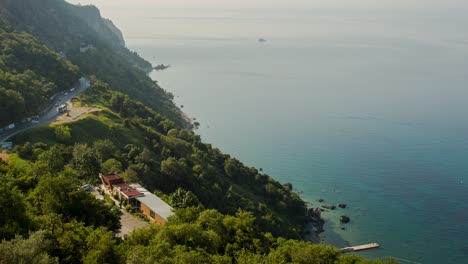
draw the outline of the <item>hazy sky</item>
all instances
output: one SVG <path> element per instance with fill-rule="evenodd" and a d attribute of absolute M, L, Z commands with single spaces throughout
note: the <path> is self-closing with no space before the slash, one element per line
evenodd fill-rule
<path fill-rule="evenodd" d="M 306 7 L 315 8 L 422 8 L 468 8 L 468 0 L 66 0 L 69 2 L 87 4 L 91 3 L 101 7 L 115 7 L 132 5 L 136 7 L 143 6 L 180 7 L 254 7 L 259 8 L 268 7 L 285 8 L 283 7 L 302 8 Z"/>

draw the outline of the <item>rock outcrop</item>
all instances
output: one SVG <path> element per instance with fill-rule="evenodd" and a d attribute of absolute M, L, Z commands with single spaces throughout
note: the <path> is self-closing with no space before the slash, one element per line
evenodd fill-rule
<path fill-rule="evenodd" d="M 334 205 L 322 205 L 322 207 L 327 209 L 334 210 L 336 209 L 336 206 Z"/>
<path fill-rule="evenodd" d="M 346 216 L 347 215 L 342 215 L 340 218 L 340 222 L 345 223 L 349 223 L 350 221 L 350 217 Z"/>
<path fill-rule="evenodd" d="M 323 232 L 324 231 L 323 227 L 325 222 L 321 217 L 321 208 L 310 208 L 307 210 L 308 222 L 306 225 L 306 230 L 307 228 L 306 235 L 306 239 L 310 241 L 315 243 L 319 243 L 320 239 L 319 234 Z"/>

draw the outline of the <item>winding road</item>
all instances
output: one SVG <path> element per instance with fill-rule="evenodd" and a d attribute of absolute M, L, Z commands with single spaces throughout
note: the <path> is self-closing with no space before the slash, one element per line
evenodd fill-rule
<path fill-rule="evenodd" d="M 14 136 L 19 133 L 32 128 L 53 122 L 60 114 L 56 109 L 55 105 L 59 105 L 64 104 L 72 98 L 87 90 L 91 85 L 89 80 L 83 77 L 79 79 L 79 86 L 72 91 L 66 91 L 55 97 L 51 102 L 47 109 L 40 115 L 38 119 L 32 121 L 20 123 L 15 123 L 15 128 L 7 130 L 0 134 L 0 144 L 6 141 Z"/>

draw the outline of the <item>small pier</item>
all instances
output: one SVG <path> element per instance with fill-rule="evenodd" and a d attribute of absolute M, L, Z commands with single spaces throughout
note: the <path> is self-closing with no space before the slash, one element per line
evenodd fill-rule
<path fill-rule="evenodd" d="M 377 243 L 372 243 L 368 244 L 362 245 L 357 246 L 341 248 L 340 250 L 342 253 L 349 252 L 359 251 L 371 249 L 380 247 L 381 246 Z"/>

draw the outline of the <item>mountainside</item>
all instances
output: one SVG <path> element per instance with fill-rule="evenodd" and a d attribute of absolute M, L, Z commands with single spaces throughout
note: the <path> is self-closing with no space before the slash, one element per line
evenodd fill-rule
<path fill-rule="evenodd" d="M 32 0 L 3 0 L 0 6 L 0 13 L 3 19 L 20 31 L 30 32 L 55 51 L 67 51 L 79 44 L 81 40 L 97 37 L 103 41 L 117 45 L 124 46 L 123 38 L 120 32 L 116 34 L 108 27 L 106 23 L 101 17 L 98 9 L 92 6 L 82 6 L 78 7 L 67 3 L 63 1 L 53 0 L 42 0 L 38 1 Z M 100 36 L 95 36 L 97 32 Z"/>
<path fill-rule="evenodd" d="M 193 192 L 198 198 L 203 206 L 216 209 L 222 213 L 235 214 L 239 208 L 253 212 L 258 217 L 257 221 L 261 228 L 277 235 L 299 238 L 305 221 L 306 206 L 297 194 L 293 193 L 290 186 L 284 186 L 275 181 L 267 175 L 262 175 L 257 169 L 245 167 L 242 163 L 208 144 L 202 143 L 200 137 L 191 132 L 181 128 L 174 123 L 140 103 L 119 92 L 112 91 L 108 85 L 98 80 L 93 80 L 94 84 L 92 88 L 79 97 L 81 105 L 98 107 L 105 109 L 96 116 L 92 115 L 79 121 L 63 125 L 70 134 L 70 138 L 65 141 L 56 136 L 56 126 L 33 129 L 16 137 L 15 142 L 24 146 L 18 149 L 21 157 L 36 161 L 34 151 L 23 145 L 31 146 L 44 142 L 51 144 L 61 143 L 72 148 L 76 142 L 88 145 L 98 152 L 102 148 L 111 149 L 105 155 L 97 154 L 102 157 L 92 173 L 80 172 L 82 180 L 95 181 L 99 172 L 110 173 L 117 171 L 127 180 L 141 182 L 151 190 L 158 190 L 168 195 L 180 188 Z M 64 160 L 62 166 L 66 165 L 69 160 Z"/>
<path fill-rule="evenodd" d="M 336 248 L 302 241 L 307 209 L 305 202 L 293 191 L 291 184 L 281 184 L 272 178 L 205 143 L 193 131 L 188 129 L 181 113 L 170 100 L 170 95 L 154 84 L 145 73 L 118 51 L 123 44 L 116 29 L 106 29 L 94 23 L 96 18 L 105 24 L 94 7 L 76 7 L 59 0 L 7 0 L 0 2 L 1 17 L 12 24 L 13 28 L 0 21 L 0 92 L 3 110 L 15 112 L 15 116 L 1 115 L 6 121 L 27 115 L 46 104 L 48 96 L 75 82 L 79 76 L 88 76 L 93 86 L 77 97 L 74 107 L 86 109 L 83 115 L 67 122 L 48 124 L 22 132 L 12 139 L 16 146 L 0 164 L 0 263 L 267 263 L 375 263 L 353 255 L 343 254 Z M 117 212 L 122 209 L 109 196 L 100 201 L 83 187 L 84 183 L 97 184 L 99 173 L 112 173 L 116 172 L 128 182 L 138 182 L 170 204 L 176 210 L 164 226 L 152 225 L 148 228 L 136 230 L 123 240 L 114 234 L 121 226 Z M 48 47 L 64 47 L 67 55 L 64 59 Z M 84 50 L 74 43 L 85 40 L 89 46 Z M 121 200 L 120 205 L 131 211 L 131 205 Z M 110 37 L 96 37 L 101 29 Z M 47 46 L 39 42 L 46 37 Z M 54 28 L 63 30 L 54 35 Z M 83 12 L 74 15 L 71 11 Z"/>
<path fill-rule="evenodd" d="M 186 121 L 180 116 L 180 112 L 170 99 L 172 97 L 151 80 L 146 74 L 152 67 L 150 63 L 125 47 L 121 32 L 115 27 L 111 21 L 102 18 L 98 9 L 93 6 L 78 6 L 72 5 L 62 0 L 2 0 L 0 4 L 0 18 L 7 22 L 17 31 L 31 33 L 55 52 L 63 54 L 74 64 L 78 66 L 84 75 L 95 75 L 100 79 L 108 83 L 116 90 L 124 92 L 133 98 L 141 101 L 155 110 L 164 114 L 180 125 L 185 125 Z"/>
<path fill-rule="evenodd" d="M 15 138 L 15 143 L 26 146 L 18 148 L 22 157 L 36 163 L 38 156 L 29 146 L 46 142 L 49 146 L 45 150 L 58 143 L 72 147 L 74 143 L 85 143 L 96 148 L 96 142 L 107 139 L 114 153 L 109 154 L 102 158 L 93 173 L 81 173 L 81 180 L 94 179 L 109 159 L 120 163 L 119 170 L 130 179 L 142 182 L 152 190 L 158 190 L 170 194 L 180 188 L 192 191 L 206 207 L 216 209 L 224 213 L 235 214 L 239 208 L 253 212 L 259 217 L 258 221 L 262 228 L 275 234 L 290 237 L 300 237 L 305 218 L 306 207 L 298 195 L 292 192 L 290 186 L 283 186 L 254 168 L 248 168 L 235 159 L 204 143 L 193 132 L 185 130 L 180 112 L 173 111 L 174 115 L 167 115 L 166 109 L 175 109 L 167 94 L 160 91 L 146 75 L 116 53 L 103 48 L 119 44 L 92 37 L 96 32 L 92 26 L 95 17 L 102 21 L 96 8 L 88 6 L 73 6 L 58 0 L 45 0 L 40 5 L 31 0 L 5 1 L 0 5 L 3 9 L 2 14 L 16 14 L 12 20 L 17 30 L 27 29 L 41 38 L 54 31 L 48 22 L 53 21 L 62 28 L 61 36 L 74 41 L 84 37 L 80 30 L 89 31 L 89 43 L 95 43 L 95 50 L 73 52 L 73 48 L 68 52 L 67 59 L 78 65 L 81 74 L 97 76 L 91 78 L 94 84 L 91 90 L 80 96 L 82 105 L 95 106 L 105 109 L 98 118 L 89 117 L 66 126 L 71 136 L 70 140 L 64 141 L 56 137 L 54 127 L 45 127 L 31 130 Z M 60 74 L 60 78 L 69 82 L 76 80 L 78 68 L 42 46 L 43 52 L 74 69 L 73 76 L 65 75 L 51 63 L 41 66 L 49 75 Z M 140 91 L 141 86 L 148 88 L 146 98 L 152 97 L 168 107 L 148 107 L 144 104 L 147 100 L 137 101 L 139 97 L 135 91 Z M 33 45 L 39 45 L 37 41 L 27 33 L 11 32 L 15 36 L 28 36 L 33 44 L 25 43 L 25 50 L 36 50 Z M 25 58 L 38 64 L 39 55 L 31 53 L 23 55 L 12 53 L 11 58 Z M 47 41 L 55 46 L 68 45 L 59 43 L 62 38 L 51 38 Z M 117 78 L 130 85 L 116 86 L 113 80 Z M 80 15 L 70 16 L 70 10 L 79 10 Z M 65 159 L 58 169 L 63 167 L 70 161 Z M 45 26 L 30 27 L 29 24 L 41 24 Z M 64 27 L 68 23 L 73 23 L 73 28 Z M 27 69 L 35 65 L 25 65 Z M 34 92 L 40 90 L 30 87 Z M 20 10 L 20 2 L 24 5 Z M 120 64 L 114 65 L 117 60 Z"/>
<path fill-rule="evenodd" d="M 0 127 L 13 123 L 27 117 L 38 115 L 49 102 L 49 98 L 60 92 L 69 89 L 78 81 L 79 75 L 79 69 L 68 61 L 63 59 L 49 49 L 30 34 L 13 32 L 11 28 L 5 25 L 0 24 L 0 113 Z"/>

